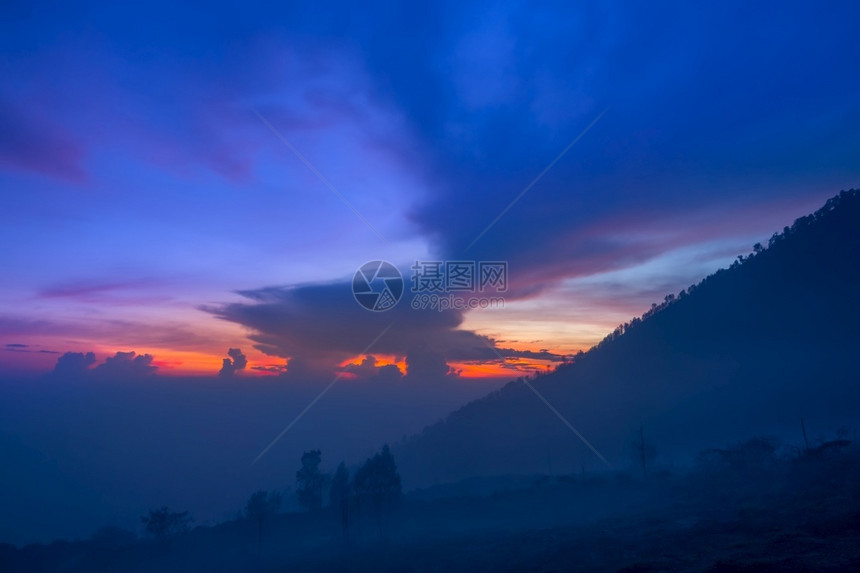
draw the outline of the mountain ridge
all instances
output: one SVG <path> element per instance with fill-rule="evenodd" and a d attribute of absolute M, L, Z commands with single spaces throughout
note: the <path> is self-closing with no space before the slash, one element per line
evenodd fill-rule
<path fill-rule="evenodd" d="M 852 189 L 832 197 L 816 212 L 802 217 L 771 237 L 766 247 L 757 243 L 749 255 L 740 255 L 729 268 L 721 269 L 617 328 L 595 346 L 547 374 L 540 375 L 528 382 L 609 460 L 613 468 L 624 467 L 625 451 L 642 423 L 663 454 L 663 463 L 675 462 L 702 448 L 754 433 L 790 434 L 801 416 L 806 416 L 824 431 L 857 420 L 856 368 L 850 358 L 860 347 L 856 326 L 860 321 L 860 307 L 856 300 L 860 276 L 860 191 Z M 572 471 L 596 468 L 600 461 L 519 379 L 456 411 L 394 448 L 409 484 L 427 485 L 474 475 L 537 471 Z"/>

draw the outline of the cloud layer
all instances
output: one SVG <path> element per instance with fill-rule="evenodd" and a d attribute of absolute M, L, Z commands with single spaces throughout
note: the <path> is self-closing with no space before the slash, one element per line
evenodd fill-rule
<path fill-rule="evenodd" d="M 498 361 L 508 357 L 525 357 L 559 361 L 562 357 L 548 352 L 536 353 L 497 347 L 494 340 L 461 327 L 464 318 L 462 310 L 414 310 L 406 301 L 386 312 L 369 312 L 353 299 L 350 282 L 290 287 L 274 287 L 240 292 L 248 301 L 204 308 L 220 319 L 237 323 L 250 330 L 249 338 L 256 343 L 256 348 L 264 353 L 289 360 L 287 372 L 307 371 L 318 373 L 331 373 L 342 363 L 359 355 L 382 354 L 406 359 L 407 377 L 444 378 L 450 374 L 448 363 L 455 361 Z"/>

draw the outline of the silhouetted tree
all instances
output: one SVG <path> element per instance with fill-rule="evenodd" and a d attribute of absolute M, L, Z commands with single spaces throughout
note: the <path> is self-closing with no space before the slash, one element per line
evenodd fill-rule
<path fill-rule="evenodd" d="M 388 445 L 384 445 L 382 451 L 366 461 L 356 473 L 353 482 L 353 487 L 357 498 L 361 504 L 372 507 L 376 514 L 380 536 L 383 536 L 383 524 L 384 518 L 388 511 L 396 505 L 402 494 L 401 480 Z"/>
<path fill-rule="evenodd" d="M 267 493 L 261 490 L 251 495 L 245 507 L 245 515 L 249 520 L 256 521 L 258 526 L 258 555 L 262 555 L 262 530 L 264 520 L 277 513 L 281 505 L 281 495 L 276 492 Z"/>
<path fill-rule="evenodd" d="M 148 516 L 141 517 L 141 521 L 144 525 L 145 531 L 156 539 L 161 543 L 166 543 L 171 536 L 188 531 L 190 524 L 193 520 L 187 511 L 179 512 L 171 512 L 168 507 L 164 506 L 158 509 L 150 510 Z"/>
<path fill-rule="evenodd" d="M 349 501 L 350 491 L 349 472 L 342 461 L 338 467 L 332 479 L 329 494 L 330 505 L 340 516 L 342 527 L 344 541 L 348 541 L 349 519 Z"/>
<path fill-rule="evenodd" d="M 644 433 L 644 425 L 640 424 L 639 436 L 632 446 L 633 454 L 636 464 L 640 466 L 643 472 L 643 476 L 647 476 L 648 466 L 656 457 L 657 453 L 656 448 L 651 444 L 646 441 Z"/>
<path fill-rule="evenodd" d="M 319 468 L 321 461 L 321 454 L 320 450 L 311 450 L 303 453 L 301 460 L 302 466 L 296 473 L 297 489 L 296 493 L 301 506 L 311 511 L 319 510 L 322 505 L 322 493 L 325 480 L 325 476 L 321 472 Z"/>

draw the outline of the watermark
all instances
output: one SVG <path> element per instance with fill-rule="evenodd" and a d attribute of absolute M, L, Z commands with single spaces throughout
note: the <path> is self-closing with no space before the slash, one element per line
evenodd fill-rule
<path fill-rule="evenodd" d="M 411 290 L 414 293 L 424 292 L 429 293 L 473 293 L 480 292 L 505 293 L 508 288 L 508 265 L 506 261 L 467 261 L 461 260 L 451 261 L 434 260 L 430 261 L 417 261 L 412 265 Z"/>
<path fill-rule="evenodd" d="M 498 295 L 508 292 L 508 261 L 444 260 L 416 260 L 410 268 L 410 291 L 412 295 L 411 307 L 416 310 L 467 310 L 504 308 L 505 299 Z M 366 309 L 376 312 L 386 311 L 396 306 L 402 297 L 405 287 L 403 276 L 393 264 L 386 261 L 376 260 L 364 264 L 355 273 L 352 284 L 353 295 L 358 303 Z"/>
<path fill-rule="evenodd" d="M 497 309 L 504 308 L 505 299 L 502 297 L 465 297 L 453 295 L 442 295 L 434 293 L 424 293 L 413 296 L 411 305 L 414 310 L 437 310 L 441 312 L 445 310 L 465 310 L 488 309 Z"/>
<path fill-rule="evenodd" d="M 398 268 L 387 261 L 378 260 L 365 263 L 355 272 L 352 284 L 352 290 L 356 301 L 365 309 L 376 312 L 388 311 L 396 305 L 403 295 L 404 287 L 404 280 Z"/>

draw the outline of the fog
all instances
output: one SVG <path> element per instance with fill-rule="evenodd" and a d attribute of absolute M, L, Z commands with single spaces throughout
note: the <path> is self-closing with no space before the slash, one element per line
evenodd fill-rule
<path fill-rule="evenodd" d="M 499 386 L 498 382 L 445 381 L 433 383 L 339 381 L 255 464 L 254 459 L 311 401 L 329 382 L 287 383 L 277 377 L 222 380 L 217 378 L 113 380 L 60 379 L 49 377 L 0 381 L 0 455 L 4 469 L 0 474 L 1 540 L 18 544 L 62 538 L 85 538 L 104 525 L 115 525 L 137 531 L 146 509 L 166 505 L 191 511 L 197 523 L 211 523 L 236 516 L 251 493 L 261 488 L 282 491 L 293 486 L 303 450 L 320 449 L 323 454 L 322 469 L 331 473 L 342 460 L 350 464 L 361 461 L 383 444 L 416 432 L 458 406 Z M 294 504 L 294 494 L 284 498 Z"/>

